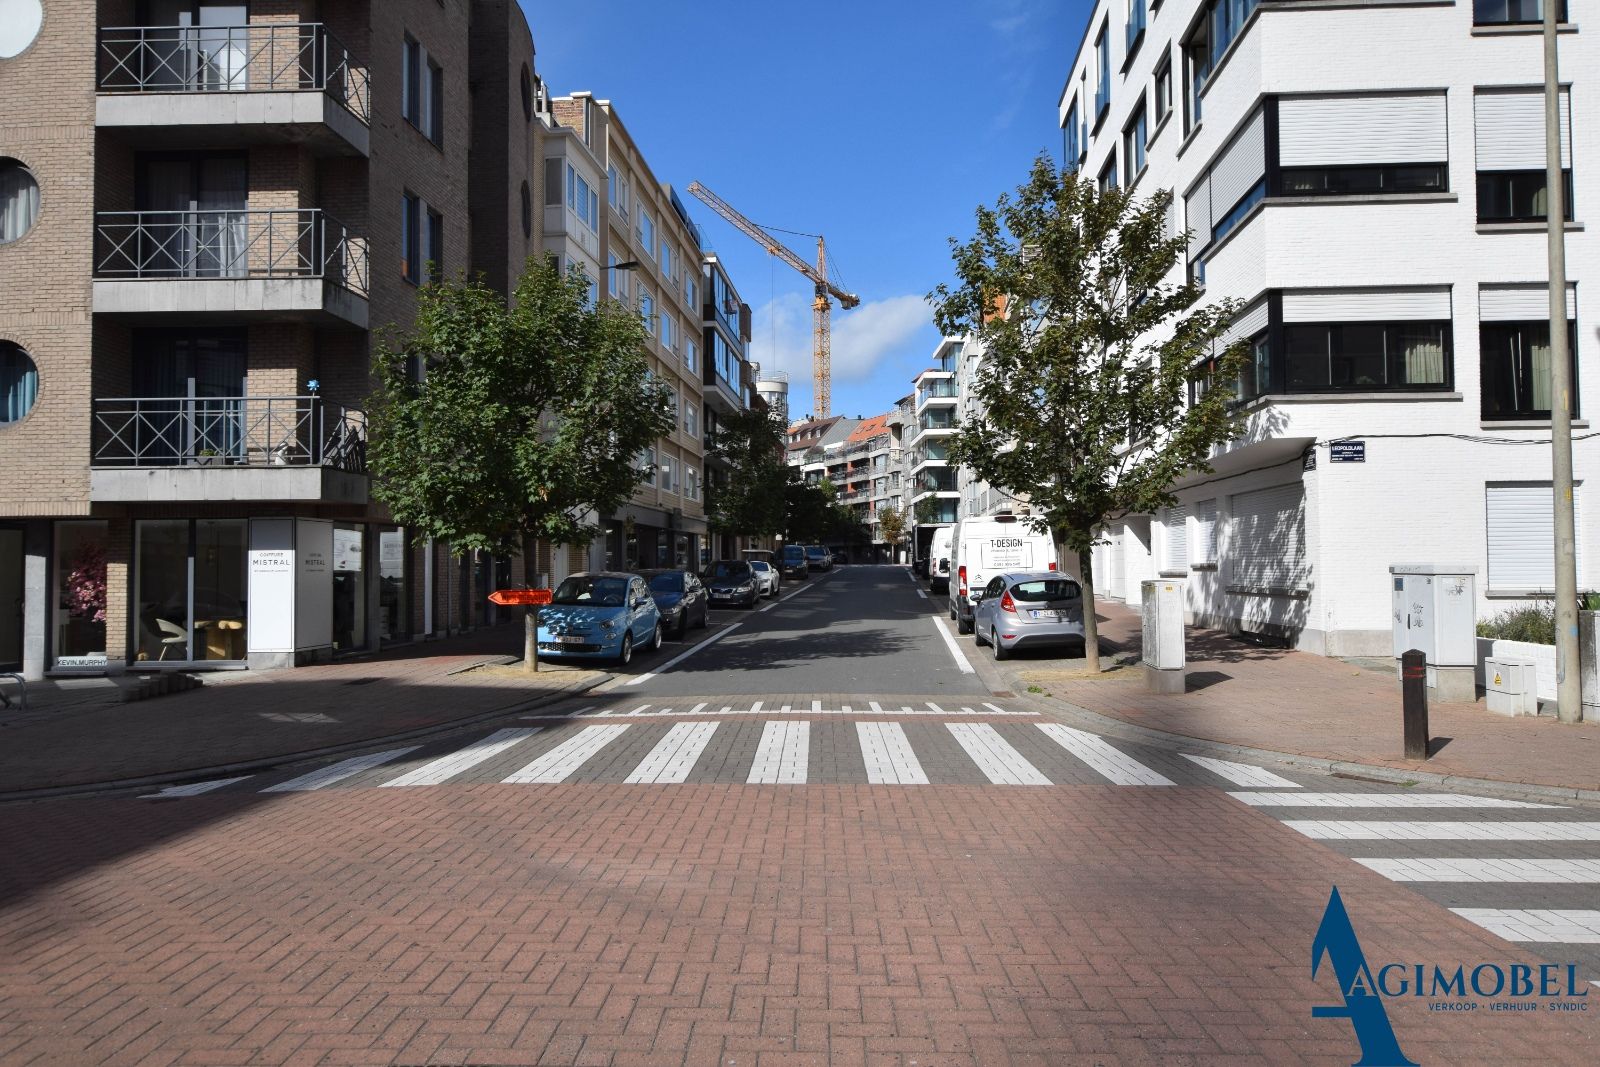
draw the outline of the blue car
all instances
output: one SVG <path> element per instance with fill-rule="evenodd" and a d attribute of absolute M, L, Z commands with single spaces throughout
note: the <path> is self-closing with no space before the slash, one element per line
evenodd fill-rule
<path fill-rule="evenodd" d="M 541 609 L 537 636 L 539 655 L 573 658 L 611 659 L 624 666 L 630 662 L 635 648 L 660 649 L 663 639 L 661 615 L 641 575 L 618 572 L 585 572 L 566 577 L 554 591 L 551 604 Z"/>

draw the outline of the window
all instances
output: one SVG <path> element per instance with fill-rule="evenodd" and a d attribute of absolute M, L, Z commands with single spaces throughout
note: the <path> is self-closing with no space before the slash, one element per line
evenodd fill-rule
<path fill-rule="evenodd" d="M 675 281 L 676 277 L 675 266 L 675 249 L 663 239 L 660 250 L 660 263 L 663 276 L 670 281 Z"/>
<path fill-rule="evenodd" d="M 36 366 L 26 352 L 13 343 L 0 341 L 0 426 L 18 422 L 28 414 L 36 401 L 38 389 L 38 375 Z"/>
<path fill-rule="evenodd" d="M 1186 82 L 1186 132 L 1202 119 L 1202 99 L 1204 91 L 1217 64 L 1241 33 L 1256 7 L 1258 0 L 1211 0 L 1192 33 L 1183 42 Z"/>
<path fill-rule="evenodd" d="M 528 67 L 525 62 L 520 69 L 520 96 L 526 120 L 531 122 L 533 115 L 533 92 L 531 75 Z"/>
<path fill-rule="evenodd" d="M 1081 147 L 1078 104 L 1075 98 L 1069 106 L 1063 126 L 1064 150 L 1063 164 L 1065 168 L 1073 172 L 1077 171 L 1081 162 Z"/>
<path fill-rule="evenodd" d="M 26 167 L 15 159 L 0 158 L 0 245 L 18 240 L 33 227 L 39 209 L 39 190 L 36 179 Z"/>
<path fill-rule="evenodd" d="M 647 331 L 653 335 L 655 331 L 655 306 L 651 294 L 641 288 L 639 292 L 640 296 L 640 313 Z"/>
<path fill-rule="evenodd" d="M 614 298 L 619 297 L 619 276 L 623 273 L 615 269 L 618 262 L 616 254 L 608 254 L 607 277 L 609 295 Z"/>
<path fill-rule="evenodd" d="M 663 456 L 659 462 L 659 488 L 669 492 L 675 492 L 677 487 L 674 477 L 674 468 L 673 461 Z"/>
<path fill-rule="evenodd" d="M 612 207 L 625 219 L 629 213 L 629 187 L 627 179 L 618 172 L 615 165 L 608 166 L 609 197 Z"/>
<path fill-rule="evenodd" d="M 419 230 L 420 224 L 420 200 L 411 194 L 405 192 L 402 196 L 400 241 L 402 254 L 401 267 L 402 278 L 414 284 L 421 284 L 422 266 L 420 258 Z"/>
<path fill-rule="evenodd" d="M 684 360 L 685 366 L 689 371 L 694 372 L 698 370 L 698 347 L 695 341 L 691 338 L 686 340 L 684 355 Z"/>
<path fill-rule="evenodd" d="M 1191 566 L 1214 565 L 1217 561 L 1217 539 L 1216 534 L 1217 514 L 1216 499 L 1199 501 L 1195 506 L 1195 520 L 1193 544 L 1191 550 Z"/>
<path fill-rule="evenodd" d="M 1310 195 L 1321 196 L 1366 195 L 1386 193 L 1415 193 L 1444 191 L 1447 187 L 1447 166 L 1443 163 L 1405 165 L 1351 165 L 1283 168 L 1281 172 L 1282 191 L 1286 195 Z"/>
<path fill-rule="evenodd" d="M 1099 175 L 1098 187 L 1101 193 L 1117 188 L 1119 184 L 1116 155 L 1114 150 Z"/>
<path fill-rule="evenodd" d="M 715 372 L 736 394 L 739 390 L 741 379 L 739 353 L 727 343 L 719 331 L 713 330 L 709 332 L 712 340 L 711 351 Z"/>
<path fill-rule="evenodd" d="M 1540 23 L 1544 20 L 1542 0 L 1474 0 L 1474 24 L 1479 25 L 1509 25 Z M 1563 23 L 1567 22 L 1567 4 L 1563 2 L 1557 7 L 1557 21 Z"/>
<path fill-rule="evenodd" d="M 1450 323 L 1417 321 L 1397 323 L 1355 322 L 1328 324 L 1289 323 L 1284 326 L 1285 362 L 1288 392 L 1355 391 L 1379 391 L 1397 389 L 1445 389 L 1451 378 Z"/>
<path fill-rule="evenodd" d="M 441 281 L 443 277 L 444 249 L 444 226 L 442 215 L 430 208 L 426 213 L 426 226 L 424 236 L 424 246 L 426 250 L 428 279 L 434 282 Z"/>
<path fill-rule="evenodd" d="M 664 308 L 660 315 L 660 341 L 664 348 L 675 351 L 674 321 L 670 309 Z"/>
<path fill-rule="evenodd" d="M 1554 593 L 1554 504 L 1551 482 L 1486 485 L 1486 540 L 1488 567 L 1488 588 L 1492 593 Z M 1581 486 L 1574 486 L 1573 508 L 1576 527 L 1580 532 L 1576 546 L 1580 589 L 1584 578 L 1582 543 Z"/>
<path fill-rule="evenodd" d="M 652 486 L 657 485 L 656 470 L 656 452 L 654 448 L 646 448 L 642 466 L 645 473 L 644 484 Z"/>
<path fill-rule="evenodd" d="M 684 495 L 688 500 L 699 500 L 699 475 L 694 467 L 685 467 Z"/>
<path fill-rule="evenodd" d="M 436 145 L 443 145 L 443 70 L 428 54 L 427 50 L 409 35 L 405 35 L 403 47 L 402 80 L 402 116 L 414 127 Z"/>
<path fill-rule="evenodd" d="M 639 212 L 638 237 L 643 255 L 649 259 L 654 260 L 657 256 L 653 221 L 648 211 L 641 207 Z"/>
<path fill-rule="evenodd" d="M 531 211 L 532 207 L 531 192 L 528 182 L 524 180 L 521 184 L 520 193 L 521 225 L 525 238 L 531 238 L 532 230 L 532 220 Z"/>
<path fill-rule="evenodd" d="M 42 24 L 43 12 L 40 0 L 8 0 L 0 5 L 0 59 L 10 59 L 24 52 L 36 39 Z"/>
<path fill-rule="evenodd" d="M 1127 163 L 1130 185 L 1135 182 L 1146 166 L 1147 120 L 1145 104 L 1141 103 L 1137 108 L 1132 119 L 1124 131 L 1123 157 Z"/>
<path fill-rule="evenodd" d="M 1178 505 L 1164 509 L 1163 518 L 1164 539 L 1163 572 L 1187 572 L 1189 564 L 1188 535 L 1187 525 L 1189 508 L 1185 505 Z"/>
<path fill-rule="evenodd" d="M 1155 119 L 1158 127 L 1170 112 L 1172 107 L 1172 72 L 1171 59 L 1169 55 L 1162 61 L 1155 74 L 1154 91 Z"/>
<path fill-rule="evenodd" d="M 1544 95 L 1540 89 L 1522 89 L 1506 91 L 1479 90 L 1474 97 L 1475 144 L 1479 222 L 1543 221 L 1548 213 L 1548 191 L 1545 177 L 1546 155 Z M 1559 101 L 1560 156 L 1564 179 L 1564 211 L 1566 219 L 1573 219 L 1571 108 L 1569 89 L 1562 89 Z"/>
<path fill-rule="evenodd" d="M 693 271 L 685 270 L 685 300 L 696 315 L 700 312 L 698 292 L 698 281 Z"/>
<path fill-rule="evenodd" d="M 1212 229 L 1212 243 L 1218 242 L 1240 223 L 1255 205 L 1265 199 L 1265 183 L 1264 179 L 1250 188 L 1239 202 L 1214 222 Z"/>
<path fill-rule="evenodd" d="M 697 407 L 693 404 L 685 402 L 683 409 L 683 430 L 689 437 L 699 437 L 699 427 Z"/>
<path fill-rule="evenodd" d="M 1096 52 L 1097 86 L 1095 100 L 1095 120 L 1096 126 L 1100 122 L 1109 106 L 1110 98 L 1110 58 L 1107 26 L 1103 24 L 1097 37 L 1095 46 Z"/>
<path fill-rule="evenodd" d="M 1478 222 L 1529 222 L 1546 220 L 1549 211 L 1547 175 L 1544 169 L 1525 171 L 1480 171 L 1477 175 Z M 1563 210 L 1566 221 L 1573 221 L 1573 171 L 1568 168 L 1563 170 Z"/>
<path fill-rule="evenodd" d="M 1145 0 L 1129 0 L 1129 7 L 1125 33 L 1126 54 L 1130 56 L 1136 51 L 1144 36 L 1146 26 L 1147 14 Z"/>
<path fill-rule="evenodd" d="M 1546 420 L 1551 416 L 1550 365 L 1552 351 L 1548 323 L 1544 321 L 1485 322 L 1480 325 L 1482 406 L 1481 411 L 1483 420 Z M 1573 416 L 1577 414 L 1578 380 L 1577 339 L 1574 323 L 1568 322 L 1568 336 Z"/>

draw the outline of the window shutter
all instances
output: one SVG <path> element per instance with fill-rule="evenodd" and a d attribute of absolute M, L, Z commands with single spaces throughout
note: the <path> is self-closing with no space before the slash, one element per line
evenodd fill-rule
<path fill-rule="evenodd" d="M 1503 591 L 1554 592 L 1554 546 L 1552 489 L 1550 483 L 1486 486 L 1486 522 L 1489 589 Z M 1582 531 L 1580 495 L 1575 486 L 1573 502 L 1577 530 Z M 1583 584 L 1581 537 L 1577 545 L 1579 585 Z"/>
<path fill-rule="evenodd" d="M 1211 201 L 1213 218 L 1224 215 L 1265 177 L 1264 116 L 1258 109 L 1239 135 L 1223 152 L 1212 166 L 1210 174 Z"/>
<path fill-rule="evenodd" d="M 1230 551 L 1234 559 L 1230 585 L 1256 590 L 1292 590 L 1304 588 L 1308 577 L 1305 555 L 1303 487 L 1298 483 L 1233 495 L 1230 529 Z"/>
<path fill-rule="evenodd" d="M 1543 91 L 1538 89 L 1520 89 L 1512 91 L 1479 91 L 1475 97 L 1475 124 L 1476 168 L 1481 171 L 1534 170 L 1545 169 L 1544 104 Z M 1562 167 L 1571 168 L 1571 124 L 1569 91 L 1563 88 L 1560 98 L 1560 118 Z"/>
<path fill-rule="evenodd" d="M 1188 227 L 1193 233 L 1191 248 L 1196 251 L 1205 248 L 1211 242 L 1211 228 L 1212 218 L 1210 206 L 1210 179 L 1209 174 L 1200 184 L 1185 197 L 1185 209 Z"/>
<path fill-rule="evenodd" d="M 1281 167 L 1448 162 L 1446 96 L 1441 93 L 1356 96 L 1284 96 L 1279 101 L 1279 149 Z"/>
<path fill-rule="evenodd" d="M 1165 546 L 1163 571 L 1187 571 L 1189 564 L 1188 537 L 1187 523 L 1189 508 L 1185 505 L 1179 505 L 1165 509 L 1163 520 Z"/>
<path fill-rule="evenodd" d="M 1305 322 L 1317 323 L 1375 321 L 1442 321 L 1451 319 L 1451 294 L 1448 286 L 1406 288 L 1327 290 L 1286 290 L 1283 294 L 1283 318 L 1286 323 Z"/>
<path fill-rule="evenodd" d="M 1195 506 L 1195 545 L 1191 554 L 1193 563 L 1215 564 L 1217 560 L 1216 523 L 1217 510 L 1215 498 L 1198 502 Z"/>
<path fill-rule="evenodd" d="M 1217 344 L 1218 351 L 1225 349 L 1235 341 L 1244 338 L 1249 338 L 1268 328 L 1268 304 L 1264 299 L 1240 312 L 1227 329 Z"/>
<path fill-rule="evenodd" d="M 1479 286 L 1480 321 L 1492 322 L 1544 320 L 1548 318 L 1548 284 L 1529 285 Z M 1569 284 L 1567 296 L 1567 315 L 1569 319 L 1576 319 L 1576 285 Z"/>

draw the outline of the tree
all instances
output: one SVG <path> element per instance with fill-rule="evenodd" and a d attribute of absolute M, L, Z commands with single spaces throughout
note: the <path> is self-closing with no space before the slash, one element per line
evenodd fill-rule
<path fill-rule="evenodd" d="M 885 508 L 878 511 L 877 519 L 882 539 L 890 545 L 891 563 L 894 559 L 894 552 L 902 542 L 910 525 L 911 515 L 906 508 Z"/>
<path fill-rule="evenodd" d="M 1200 307 L 1201 286 L 1171 279 L 1189 244 L 1188 234 L 1167 235 L 1165 222 L 1171 194 L 1164 191 L 1142 201 L 1114 187 L 1103 192 L 1040 154 L 1025 185 L 976 212 L 977 232 L 965 245 L 951 240 L 958 284 L 935 289 L 936 323 L 946 335 L 967 335 L 985 347 L 985 359 L 972 390 L 984 418 L 965 421 L 952 442 L 950 456 L 1002 491 L 1028 496 L 1063 557 L 1075 553 L 1083 578 L 1086 650 L 1091 670 L 1100 669 L 1091 550 L 1106 521 L 1171 505 L 1174 481 L 1192 472 L 1210 473 L 1209 452 L 1236 432 L 1229 388 L 1243 366 L 1246 343 L 1220 344 L 1238 305 L 1226 300 Z M 1204 376 L 1191 404 L 1187 398 L 1198 367 Z"/>
<path fill-rule="evenodd" d="M 375 479 L 373 494 L 415 535 L 502 555 L 521 554 L 527 573 L 534 571 L 538 540 L 560 545 L 589 540 L 599 531 L 596 519 L 621 507 L 649 472 L 636 458 L 675 425 L 665 388 L 649 378 L 645 326 L 635 313 L 614 301 L 588 306 L 588 280 L 578 271 L 563 275 L 553 261 L 535 256 L 518 282 L 511 302 L 479 280 L 431 284 L 420 293 L 416 322 L 409 338 L 382 344 L 374 362 L 378 388 L 371 403 L 369 460 Z M 535 662 L 536 636 L 530 612 L 524 657 L 530 670 Z"/>
<path fill-rule="evenodd" d="M 760 536 L 773 535 L 783 531 L 787 517 L 785 488 L 790 472 L 784 461 L 784 422 L 766 410 L 752 409 L 723 417 L 708 451 L 731 466 L 726 485 L 707 486 L 706 500 L 708 525 L 723 533 Z"/>
<path fill-rule="evenodd" d="M 826 540 L 833 527 L 835 490 L 826 479 L 816 483 L 805 482 L 798 472 L 789 468 L 789 479 L 784 488 L 785 519 L 784 530 L 786 540 L 799 543 L 814 543 Z"/>

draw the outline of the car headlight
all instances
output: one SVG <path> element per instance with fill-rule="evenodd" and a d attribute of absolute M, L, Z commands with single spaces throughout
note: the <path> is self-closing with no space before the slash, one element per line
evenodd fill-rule
<path fill-rule="evenodd" d="M 616 622 L 613 620 L 602 620 L 599 625 L 603 630 L 610 631 L 616 629 Z"/>

